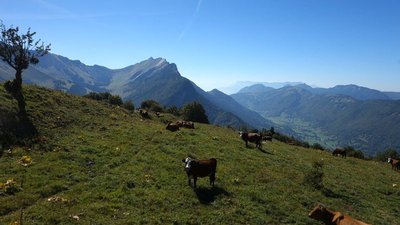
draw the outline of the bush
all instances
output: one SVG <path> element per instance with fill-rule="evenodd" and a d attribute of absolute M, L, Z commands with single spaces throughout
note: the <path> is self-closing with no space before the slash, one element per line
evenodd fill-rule
<path fill-rule="evenodd" d="M 162 112 L 164 111 L 162 106 L 157 101 L 150 99 L 148 100 L 146 100 L 141 103 L 141 108 L 144 109 L 148 110 L 149 111 L 158 112 Z"/>
<path fill-rule="evenodd" d="M 117 95 L 111 95 L 110 97 L 109 95 L 108 102 L 111 105 L 116 105 L 121 106 L 123 102 L 122 101 L 121 97 Z"/>
<path fill-rule="evenodd" d="M 128 100 L 123 103 L 123 108 L 128 109 L 126 110 L 134 111 L 135 109 L 134 105 L 132 101 L 133 100 Z"/>
<path fill-rule="evenodd" d="M 83 96 L 84 97 L 89 98 L 94 100 L 106 102 L 111 105 L 116 105 L 121 106 L 123 103 L 121 97 L 117 95 L 113 95 L 108 92 L 98 93 L 94 92 L 90 92 L 90 93 Z"/>
<path fill-rule="evenodd" d="M 361 159 L 365 159 L 364 153 L 360 150 L 357 150 L 350 146 L 345 147 L 344 149 L 346 152 L 347 156 L 348 156 Z"/>
<path fill-rule="evenodd" d="M 168 113 L 170 113 L 178 117 L 181 116 L 181 110 L 176 106 L 174 105 L 169 107 L 166 109 L 167 114 Z"/>
<path fill-rule="evenodd" d="M 312 146 L 313 149 L 324 150 L 323 146 L 318 143 L 314 143 Z"/>
<path fill-rule="evenodd" d="M 323 162 L 321 161 L 315 161 L 314 163 L 313 161 L 312 169 L 306 174 L 305 175 L 303 182 L 304 184 L 313 188 L 319 190 L 323 189 L 324 185 L 323 184 L 323 178 L 324 174 L 322 168 L 323 170 Z"/>
<path fill-rule="evenodd" d="M 205 123 L 209 123 L 209 121 L 205 111 L 202 105 L 198 102 L 194 101 L 194 102 L 188 104 L 183 107 L 183 114 L 184 120 L 196 122 Z"/>

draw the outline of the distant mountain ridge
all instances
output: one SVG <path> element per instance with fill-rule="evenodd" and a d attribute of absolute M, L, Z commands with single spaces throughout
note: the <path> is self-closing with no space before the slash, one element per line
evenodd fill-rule
<path fill-rule="evenodd" d="M 283 86 L 271 87 L 270 83 L 259 82 L 248 86 L 244 87 L 235 93 L 252 92 L 259 92 L 268 91 L 272 89 L 276 89 L 284 87 L 289 86 L 297 87 L 308 91 L 315 94 L 333 94 L 349 96 L 359 100 L 400 100 L 400 92 L 384 92 L 377 90 L 352 84 L 346 85 L 337 85 L 330 88 L 326 88 L 312 87 L 304 83 L 300 83 L 296 82 L 292 83 L 279 83 L 282 84 L 287 84 Z"/>
<path fill-rule="evenodd" d="M 199 101 L 204 107 L 211 123 L 228 126 L 237 127 L 244 127 L 249 126 L 259 128 L 268 128 L 275 125 L 273 123 L 237 103 L 234 108 L 227 105 L 218 105 L 218 101 L 215 96 L 204 91 L 191 81 L 186 78 L 181 76 L 176 65 L 162 58 L 151 58 L 130 66 L 120 69 L 109 69 L 100 65 L 88 66 L 82 63 L 78 60 L 71 60 L 65 57 L 53 54 L 48 54 L 40 59 L 40 63 L 36 65 L 32 65 L 24 72 L 23 77 L 24 82 L 38 84 L 49 88 L 56 89 L 79 95 L 83 95 L 91 91 L 100 92 L 108 91 L 112 93 L 121 96 L 124 100 L 131 99 L 137 107 L 143 101 L 149 99 L 153 99 L 164 105 L 169 106 L 175 105 L 180 107 L 193 101 Z M 14 73 L 4 62 L 0 62 L 0 81 L 13 79 Z M 229 102 L 235 102 L 230 96 L 220 93 L 219 98 L 223 98 Z"/>
<path fill-rule="evenodd" d="M 262 93 L 259 86 L 252 86 L 231 96 L 238 102 L 244 106 L 257 112 L 265 118 L 269 119 L 278 124 L 285 125 L 294 130 L 297 137 L 308 141 L 321 143 L 332 148 L 339 146 L 344 146 L 349 145 L 373 154 L 374 152 L 384 150 L 390 147 L 396 148 L 400 148 L 400 127 L 395 125 L 400 123 L 400 100 L 391 100 L 386 96 L 375 90 L 352 85 L 338 86 L 328 89 L 313 88 L 302 83 L 301 85 L 289 86 L 277 89 L 266 89 Z"/>

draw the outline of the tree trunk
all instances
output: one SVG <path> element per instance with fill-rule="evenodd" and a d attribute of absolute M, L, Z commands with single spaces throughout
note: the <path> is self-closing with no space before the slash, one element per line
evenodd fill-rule
<path fill-rule="evenodd" d="M 22 70 L 17 70 L 15 76 L 15 78 L 12 83 L 13 94 L 15 99 L 17 100 L 19 109 L 19 113 L 24 119 L 26 116 L 26 111 L 25 107 L 26 105 L 24 97 L 22 91 Z"/>
<path fill-rule="evenodd" d="M 23 93 L 22 92 L 22 70 L 17 70 L 15 76 L 15 78 L 13 82 L 13 86 L 16 93 L 19 92 Z"/>

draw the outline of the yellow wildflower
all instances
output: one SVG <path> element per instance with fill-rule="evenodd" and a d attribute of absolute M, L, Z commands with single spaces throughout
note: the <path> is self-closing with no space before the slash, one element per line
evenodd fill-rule
<path fill-rule="evenodd" d="M 21 161 L 19 161 L 21 165 L 26 167 L 27 166 L 31 165 L 32 163 L 32 158 L 29 156 L 24 156 L 19 160 Z"/>

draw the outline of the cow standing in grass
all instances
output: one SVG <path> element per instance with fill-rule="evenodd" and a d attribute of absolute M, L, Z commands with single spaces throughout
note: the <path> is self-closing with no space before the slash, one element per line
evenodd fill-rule
<path fill-rule="evenodd" d="M 188 184 L 191 185 L 191 178 L 193 178 L 193 187 L 196 188 L 196 184 L 198 176 L 199 177 L 204 177 L 209 176 L 210 181 L 210 185 L 214 186 L 215 180 L 215 176 L 217 165 L 217 159 L 213 158 L 206 160 L 195 160 L 189 157 L 186 158 L 181 161 L 185 163 L 185 170 L 187 174 L 188 178 Z"/>
<path fill-rule="evenodd" d="M 339 154 L 342 158 L 346 158 L 347 155 L 346 150 L 345 150 L 341 148 L 336 148 L 332 153 L 333 156 L 339 156 Z"/>
<path fill-rule="evenodd" d="M 322 222 L 327 225 L 371 225 L 366 223 L 359 220 L 353 218 L 348 215 L 345 215 L 340 212 L 334 211 L 332 211 L 328 209 L 320 204 L 318 204 L 308 215 L 309 217 Z"/>
<path fill-rule="evenodd" d="M 262 141 L 262 136 L 260 134 L 256 133 L 240 132 L 240 136 L 245 142 L 246 147 L 248 147 L 248 142 L 252 142 L 255 143 L 257 148 L 261 149 Z"/>
<path fill-rule="evenodd" d="M 400 168 L 400 161 L 395 159 L 389 158 L 388 159 L 388 163 L 390 163 L 392 167 L 392 169 L 397 170 L 399 170 Z"/>

